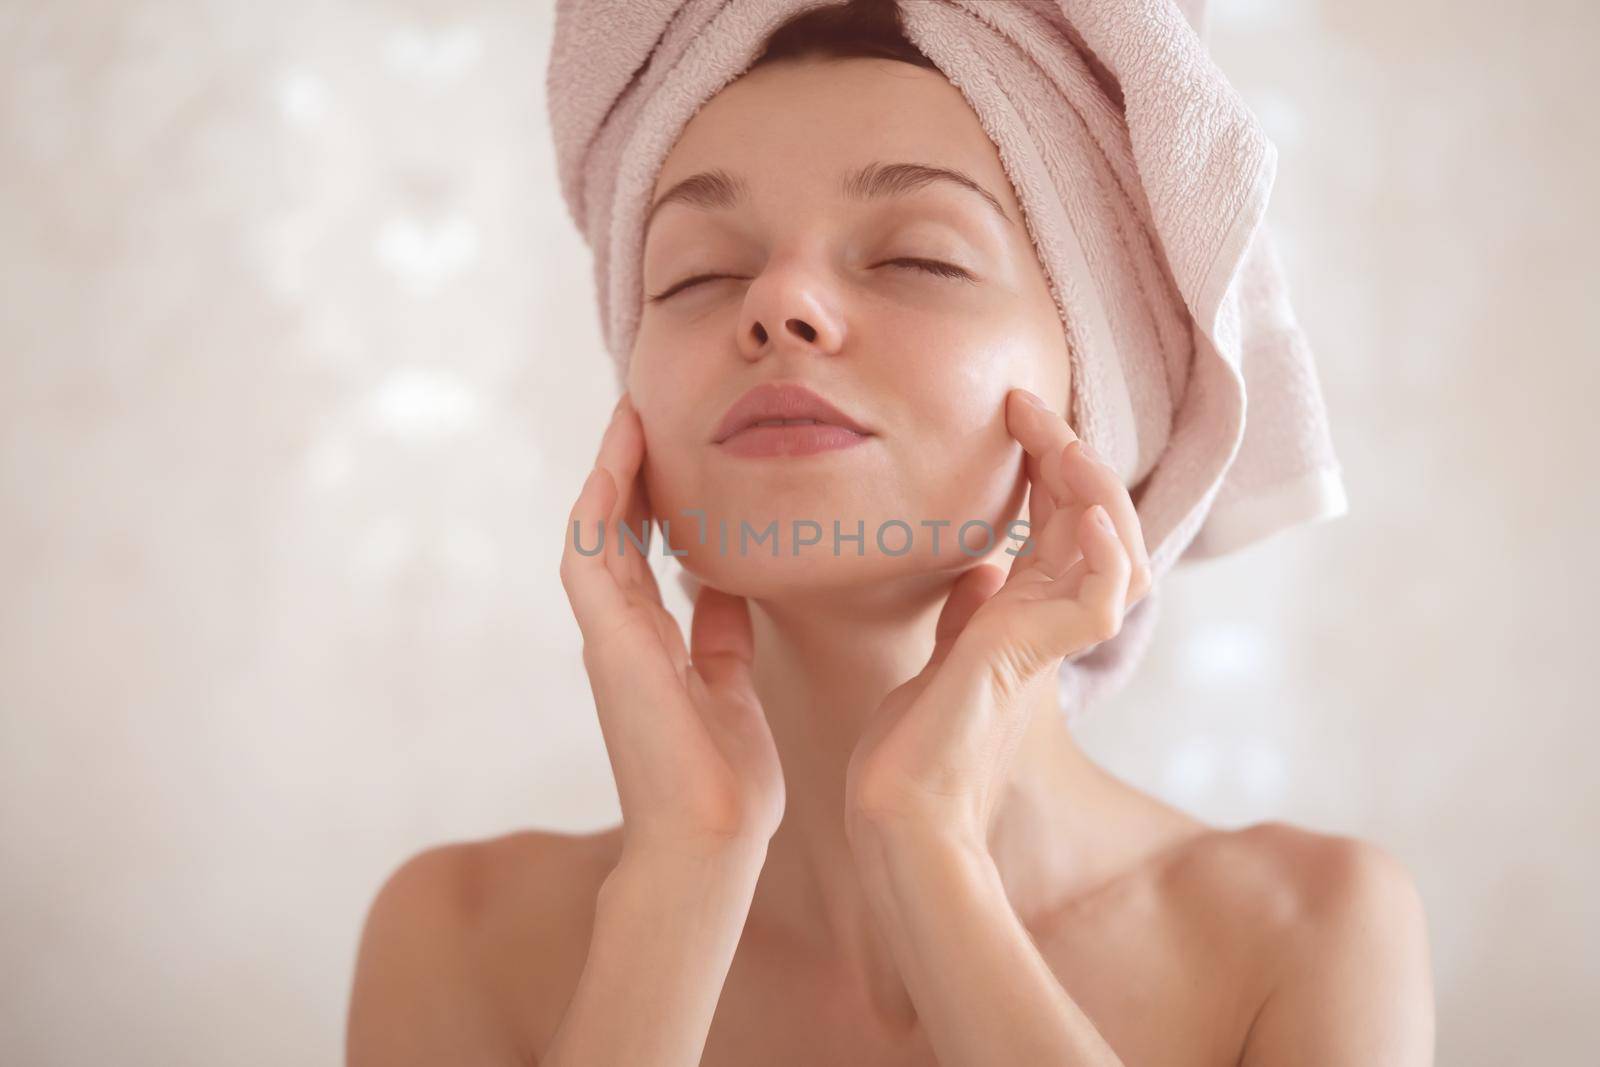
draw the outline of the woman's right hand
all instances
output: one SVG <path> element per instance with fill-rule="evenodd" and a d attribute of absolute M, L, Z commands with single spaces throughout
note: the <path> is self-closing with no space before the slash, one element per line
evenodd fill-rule
<path fill-rule="evenodd" d="M 639 547 L 621 531 L 623 521 L 642 542 L 652 516 L 641 472 L 645 451 L 643 427 L 628 395 L 623 394 L 602 439 L 596 463 L 569 515 L 560 574 L 583 637 L 583 657 L 619 794 L 626 851 L 711 853 L 742 844 L 764 849 L 784 813 L 784 784 L 774 742 L 752 681 L 753 635 L 746 601 L 704 585 L 696 599 L 688 649 L 676 620 L 663 606 L 655 577 Z M 603 550 L 594 556 L 577 552 L 577 536 L 589 550 L 604 527 Z"/>

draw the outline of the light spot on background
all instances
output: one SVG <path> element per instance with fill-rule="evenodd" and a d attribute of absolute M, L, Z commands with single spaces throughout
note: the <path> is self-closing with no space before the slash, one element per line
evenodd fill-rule
<path fill-rule="evenodd" d="M 482 414 L 482 405 L 479 395 L 467 382 L 455 375 L 433 369 L 409 368 L 390 374 L 370 395 L 367 407 L 370 416 L 375 423 L 399 435 L 409 437 L 438 436 L 456 433 L 479 421 Z"/>
<path fill-rule="evenodd" d="M 1197 735 L 1182 741 L 1172 749 L 1167 759 L 1163 774 L 1163 783 L 1166 795 L 1177 803 L 1194 804 L 1209 794 L 1217 780 L 1221 759 L 1217 747 L 1211 739 Z"/>
<path fill-rule="evenodd" d="M 280 216 L 258 227 L 254 235 L 264 282 L 271 291 L 284 300 L 298 302 L 306 296 L 308 291 L 307 265 L 312 246 L 317 237 L 315 224 L 308 216 L 301 214 Z"/>
<path fill-rule="evenodd" d="M 1214 0 L 1209 7 L 1208 21 L 1215 25 L 1226 25 L 1241 29 L 1260 30 L 1277 26 L 1290 27 L 1308 22 L 1315 24 L 1313 0 Z"/>
<path fill-rule="evenodd" d="M 298 126 L 315 126 L 326 115 L 328 103 L 328 92 L 325 84 L 319 77 L 300 69 L 291 69 L 283 74 L 278 81 L 276 93 L 280 110 L 286 122 Z"/>
<path fill-rule="evenodd" d="M 1263 671 L 1275 665 L 1275 658 L 1269 655 L 1269 640 L 1260 628 L 1219 621 L 1205 629 L 1194 632 L 1185 643 L 1180 658 L 1179 666 L 1186 680 L 1204 685 L 1219 685 L 1237 682 L 1258 683 Z"/>
<path fill-rule="evenodd" d="M 315 443 L 307 458 L 306 475 L 309 484 L 315 489 L 322 491 L 334 490 L 347 481 L 354 465 L 350 447 L 342 440 L 322 438 Z"/>
<path fill-rule="evenodd" d="M 476 258 L 479 246 L 477 230 L 470 220 L 460 217 L 451 217 L 434 224 L 426 224 L 414 218 L 393 218 L 382 225 L 375 240 L 374 253 L 379 262 L 394 275 L 411 292 L 421 295 L 432 293 L 460 272 Z"/>
<path fill-rule="evenodd" d="M 492 539 L 477 527 L 457 524 L 449 527 L 445 532 L 442 549 L 445 561 L 456 575 L 477 580 L 484 580 L 493 576 L 498 562 Z"/>
<path fill-rule="evenodd" d="M 385 51 L 390 65 L 401 74 L 436 87 L 459 78 L 476 63 L 483 50 L 483 37 L 474 27 L 459 27 L 437 32 L 429 32 L 413 27 L 396 30 L 389 38 Z"/>
<path fill-rule="evenodd" d="M 417 552 L 415 532 L 399 516 L 389 515 L 378 519 L 368 530 L 355 559 L 356 569 L 360 576 L 370 581 L 380 581 L 393 573 Z"/>
<path fill-rule="evenodd" d="M 1233 763 L 1237 772 L 1238 784 L 1253 803 L 1272 809 L 1284 799 L 1288 782 L 1288 771 L 1286 759 L 1280 747 L 1261 737 L 1247 736 L 1238 739 L 1233 752 Z"/>

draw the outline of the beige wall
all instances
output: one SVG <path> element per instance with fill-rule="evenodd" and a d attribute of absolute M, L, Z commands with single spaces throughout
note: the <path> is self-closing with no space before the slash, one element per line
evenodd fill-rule
<path fill-rule="evenodd" d="M 616 807 L 555 563 L 564 519 L 613 396 L 592 305 L 588 260 L 555 190 L 541 88 L 551 17 L 541 0 L 282 4 L 0 0 L 0 960 L 0 1063 L 17 1064 L 335 1063 L 355 940 L 370 895 L 399 860 L 427 844 L 533 826 L 596 828 Z M 1438 979 L 1442 1065 L 1592 1063 L 1600 969 L 1592 628 L 1597 369 L 1591 251 L 1596 245 L 1595 8 L 1584 2 L 1218 0 L 1215 51 L 1283 150 L 1272 218 L 1322 370 L 1353 513 L 1173 576 L 1154 650 L 1138 683 L 1081 727 L 1085 744 L 1117 772 L 1224 825 L 1279 818 L 1378 841 L 1410 864 L 1429 906 Z"/>

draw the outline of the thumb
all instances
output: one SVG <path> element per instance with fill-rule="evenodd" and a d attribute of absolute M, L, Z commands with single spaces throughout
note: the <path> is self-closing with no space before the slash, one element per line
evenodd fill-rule
<path fill-rule="evenodd" d="M 967 571 L 955 583 L 942 610 L 936 626 L 936 642 L 928 664 L 935 667 L 947 657 L 956 640 L 977 610 L 1005 584 L 1006 575 L 999 567 L 989 564 L 981 564 Z"/>
<path fill-rule="evenodd" d="M 746 600 L 702 583 L 694 604 L 691 626 L 690 658 L 705 683 L 712 688 L 748 673 L 753 659 L 753 632 Z"/>

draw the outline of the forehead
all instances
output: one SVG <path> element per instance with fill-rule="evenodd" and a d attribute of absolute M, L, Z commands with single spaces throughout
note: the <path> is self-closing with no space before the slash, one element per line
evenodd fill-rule
<path fill-rule="evenodd" d="M 854 57 L 845 59 L 786 61 L 760 66 L 723 88 L 693 116 L 662 165 L 653 196 L 701 170 L 720 168 L 747 176 L 754 192 L 826 186 L 831 192 L 842 174 L 873 159 L 910 160 L 956 169 L 977 179 L 997 197 L 1014 219 L 1018 213 L 1015 197 L 995 147 L 961 93 L 937 72 L 890 60 Z"/>

